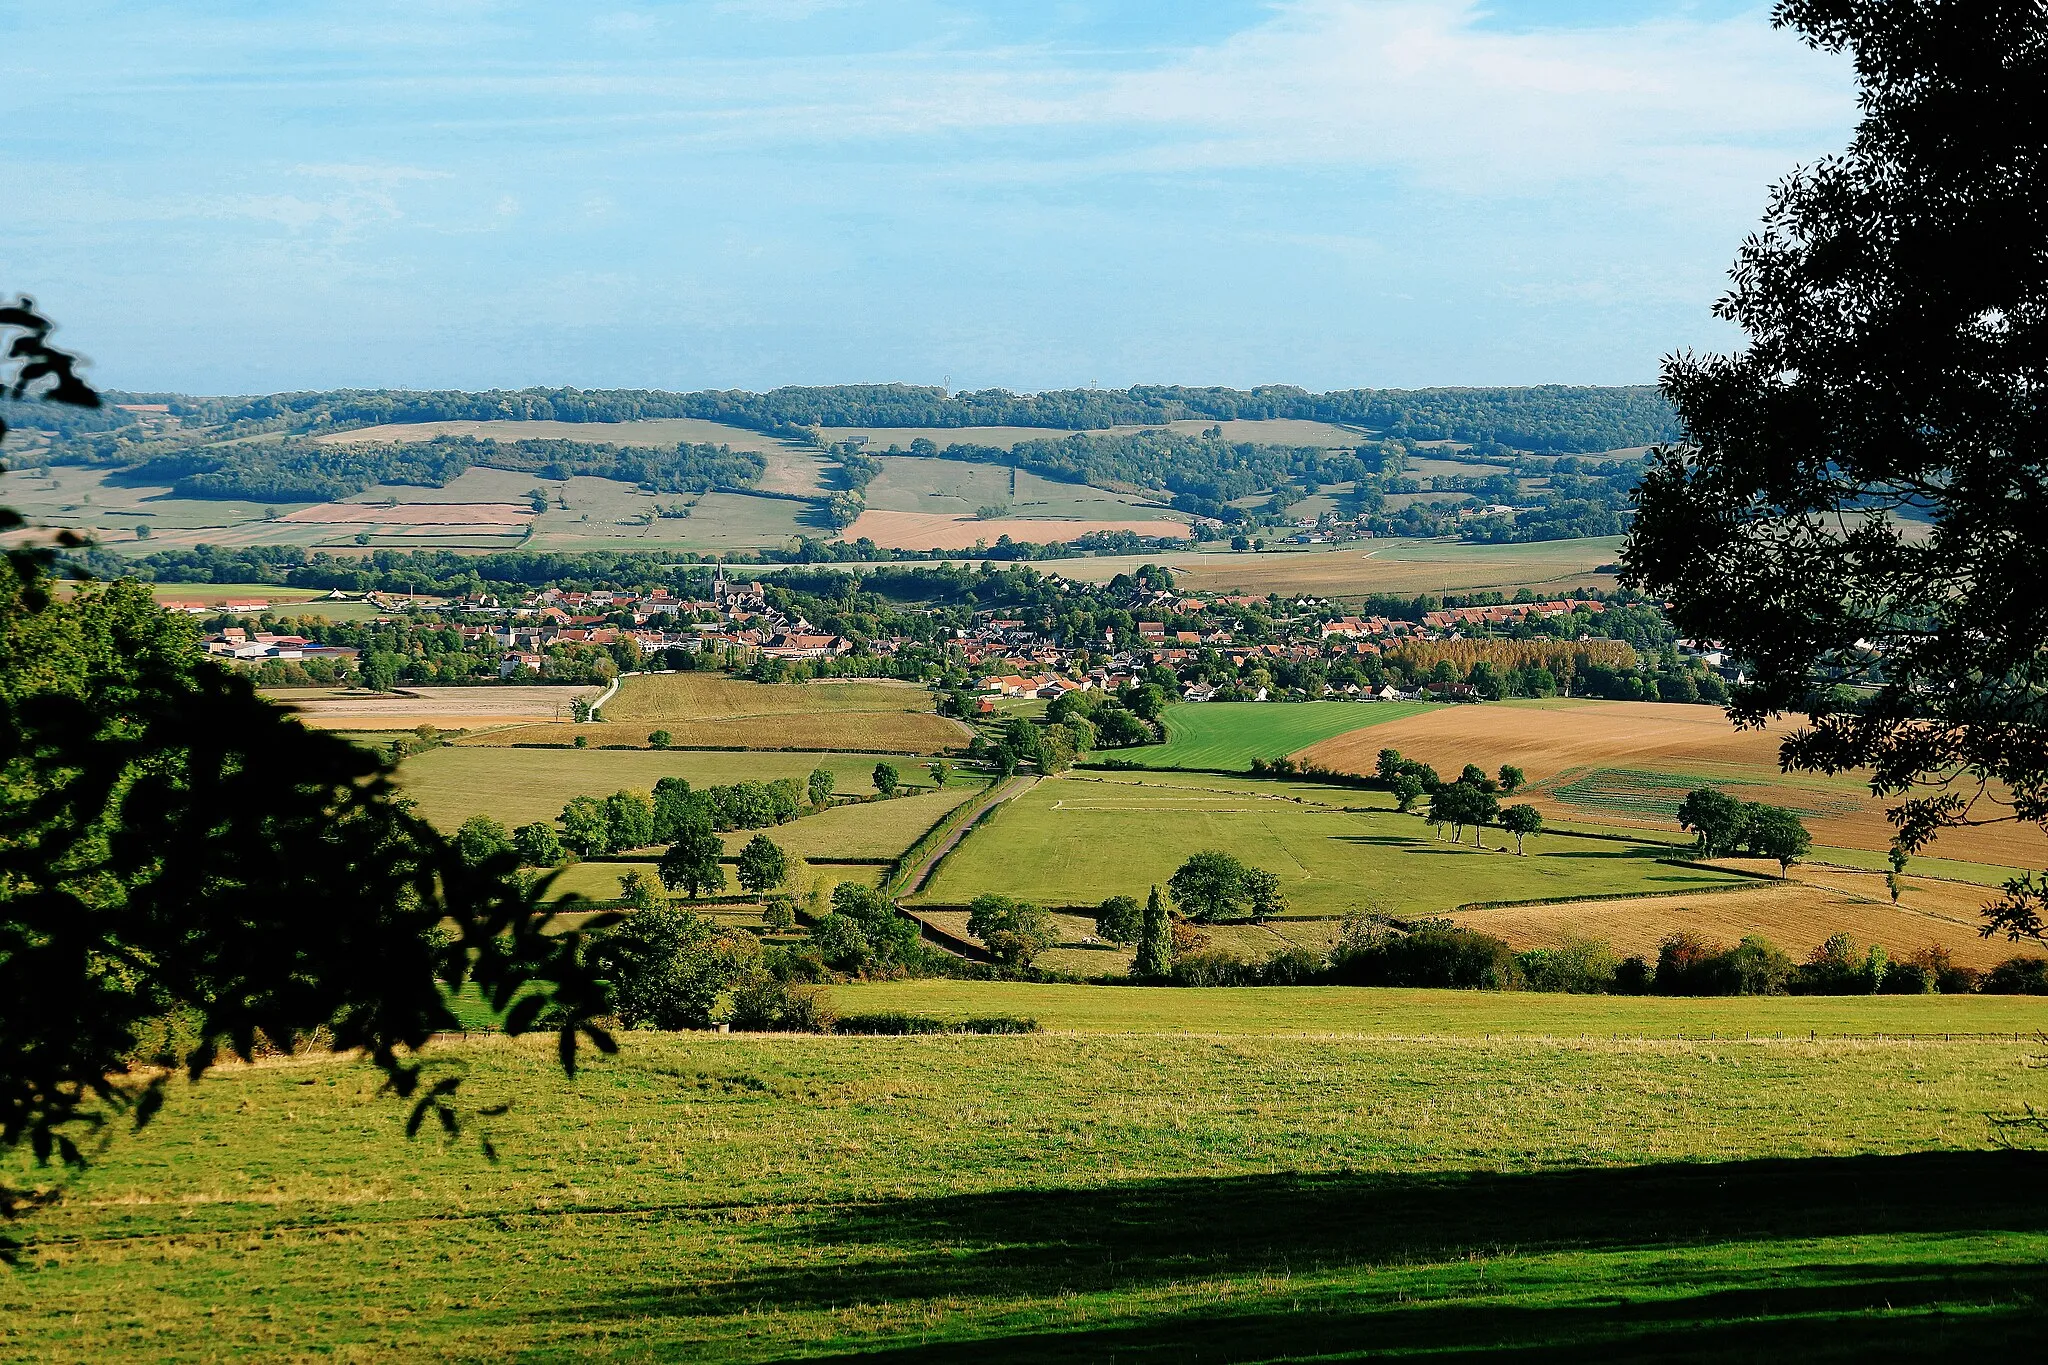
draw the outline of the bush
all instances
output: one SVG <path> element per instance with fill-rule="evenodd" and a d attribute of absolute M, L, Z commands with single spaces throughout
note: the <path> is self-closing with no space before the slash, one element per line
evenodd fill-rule
<path fill-rule="evenodd" d="M 2016 956 L 1999 963 L 1983 975 L 1980 988 L 1984 993 L 2000 994 L 2048 995 L 2048 959 L 2028 956 Z"/>
<path fill-rule="evenodd" d="M 837 1015 L 824 991 L 818 987 L 795 984 L 764 971 L 748 974 L 733 987 L 729 1021 L 735 1031 L 760 1031 L 822 1033 L 831 1032 Z"/>
<path fill-rule="evenodd" d="M 1761 937 L 1752 935 L 1744 937 L 1738 946 L 1727 955 L 1722 965 L 1723 973 L 1736 995 L 1782 995 L 1787 994 L 1796 969 L 1789 956 Z"/>
<path fill-rule="evenodd" d="M 1614 994 L 1637 996 L 1650 994 L 1654 986 L 1654 970 L 1642 955 L 1632 955 L 1623 959 L 1617 966 L 1611 989 Z"/>
<path fill-rule="evenodd" d="M 1171 984 L 1190 987 L 1292 986 L 1317 984 L 1329 978 L 1329 961 L 1325 955 L 1304 948 L 1289 948 L 1262 961 L 1249 961 L 1221 951 L 1196 952 L 1176 960 L 1167 979 Z"/>
<path fill-rule="evenodd" d="M 1927 994 L 1936 993 L 1938 989 L 1936 978 L 1921 965 L 1907 961 L 1893 962 L 1886 971 L 1880 987 L 1881 992 L 1887 994 Z"/>
<path fill-rule="evenodd" d="M 1333 962 L 1336 978 L 1344 984 L 1465 989 L 1515 989 L 1522 983 L 1515 952 L 1501 939 L 1442 920 L 1421 921 L 1406 932 L 1375 926 L 1356 934 L 1348 932 Z"/>
<path fill-rule="evenodd" d="M 844 1017 L 837 1021 L 835 1031 L 841 1034 L 883 1036 L 942 1034 L 1025 1034 L 1040 1031 L 1036 1019 L 1004 1016 L 975 1018 L 952 1022 L 931 1017 L 897 1012 L 882 1012 Z"/>
<path fill-rule="evenodd" d="M 1730 950 L 1708 942 L 1692 932 L 1679 932 L 1661 941 L 1652 987 L 1656 994 L 1671 996 L 1703 996 L 1735 993 L 1725 971 L 1725 959 Z"/>
<path fill-rule="evenodd" d="M 1905 961 L 1924 970 L 1933 982 L 1935 989 L 1944 994 L 1966 994 L 1977 990 L 1981 973 L 1973 969 L 1956 966 L 1948 949 L 1938 944 L 1930 944 L 1911 955 Z"/>
<path fill-rule="evenodd" d="M 726 933 L 708 919 L 672 905 L 658 904 L 635 912 L 597 943 L 595 950 L 614 985 L 614 1011 L 625 1026 L 661 1029 L 705 1028 L 711 1024 L 719 997 L 731 986 L 757 969 L 761 955 L 758 940 L 746 932 Z"/>
<path fill-rule="evenodd" d="M 1874 994 L 1879 989 L 1888 965 L 1884 949 L 1874 945 L 1859 957 L 1853 940 L 1847 933 L 1837 933 L 1816 947 L 1795 974 L 1791 987 L 1796 993 L 1831 995 Z"/>
<path fill-rule="evenodd" d="M 1606 993 L 1612 989 L 1619 964 L 1610 946 L 1603 941 L 1569 938 L 1558 947 L 1528 950 L 1518 955 L 1517 964 L 1526 988 L 1533 991 L 1581 993 Z"/>

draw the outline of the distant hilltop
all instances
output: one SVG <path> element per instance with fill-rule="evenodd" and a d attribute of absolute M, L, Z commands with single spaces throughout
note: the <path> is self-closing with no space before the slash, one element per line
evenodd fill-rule
<path fill-rule="evenodd" d="M 109 407 L 90 412 L 5 404 L 8 421 L 68 432 L 107 430 L 167 414 L 212 427 L 259 424 L 269 429 L 311 433 L 375 425 L 445 421 L 543 420 L 590 423 L 685 417 L 722 423 L 791 439 L 818 440 L 820 429 L 1014 427 L 1085 431 L 1193 420 L 1231 421 L 1292 419 L 1347 425 L 1383 438 L 1496 446 L 1537 453 L 1587 453 L 1655 444 L 1678 436 L 1675 412 L 1655 386 L 1564 386 L 1344 390 L 1318 394 L 1284 384 L 1243 390 L 1218 387 L 1136 386 L 1124 389 L 1068 389 L 1022 395 L 999 389 L 959 392 L 905 383 L 778 388 L 769 392 L 545 388 L 488 391 L 342 390 L 234 397 L 203 397 L 158 393 L 109 393 Z"/>

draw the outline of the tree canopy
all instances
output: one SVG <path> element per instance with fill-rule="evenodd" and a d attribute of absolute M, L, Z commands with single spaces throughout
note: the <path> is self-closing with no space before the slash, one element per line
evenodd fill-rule
<path fill-rule="evenodd" d="M 1622 561 L 1627 582 L 1668 597 L 1673 620 L 1689 636 L 1724 642 L 1747 666 L 1730 708 L 1741 723 L 1796 710 L 1810 719 L 1782 748 L 1786 766 L 1832 773 L 1867 768 L 1907 851 L 1921 850 L 1947 828 L 1999 820 L 2048 821 L 2048 618 L 2039 607 L 2048 561 L 2048 158 L 2042 155 L 2041 91 L 2048 88 L 2048 10 L 2032 0 L 1988 0 L 1961 16 L 1933 0 L 1876 5 L 1843 0 L 1782 0 L 1774 14 L 1816 48 L 1854 58 L 1862 117 L 1848 150 L 1799 170 L 1775 186 L 1762 228 L 1743 243 L 1718 315 L 1747 333 L 1745 349 L 1726 355 L 1677 354 L 1665 362 L 1662 385 L 1679 413 L 1684 439 L 1655 453 Z M 2025 877 L 1988 911 L 1991 928 L 2039 936 L 2048 885 Z"/>
<path fill-rule="evenodd" d="M 592 1021 L 608 1004 L 580 933 L 547 933 L 550 914 L 516 875 L 516 855 L 499 846 L 473 862 L 399 800 L 384 759 L 340 737 L 308 729 L 202 653 L 190 622 L 163 612 L 139 584 L 87 585 L 60 595 L 47 576 L 48 556 L 15 548 L 0 563 L 0 978 L 0 1149 L 25 1144 L 38 1162 L 84 1163 L 92 1136 L 121 1114 L 145 1122 L 165 1099 L 167 1067 L 198 1077 L 223 1049 L 248 1058 L 263 1046 L 294 1047 L 317 1030 L 334 1050 L 362 1050 L 414 1104 L 412 1127 L 431 1115 L 456 1128 L 456 1074 L 433 1076 L 414 1054 L 434 1032 L 456 1026 L 450 995 L 473 982 L 516 1034 L 550 1018 L 564 1066 L 573 1066 L 580 1036 L 609 1051 L 613 1042 Z M 0 391 L 91 408 L 98 400 L 47 340 L 49 325 L 27 301 L 0 311 L 0 331 L 15 330 Z M 36 1196 L 0 1189 L 0 1213 L 14 1212 Z"/>

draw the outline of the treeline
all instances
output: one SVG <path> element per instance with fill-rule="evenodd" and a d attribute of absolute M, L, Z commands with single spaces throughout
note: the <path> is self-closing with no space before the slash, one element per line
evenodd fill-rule
<path fill-rule="evenodd" d="M 1655 956 L 1620 956 L 1605 940 L 1569 939 L 1558 946 L 1517 951 L 1504 940 L 1446 919 L 1407 921 L 1365 913 L 1347 919 L 1339 943 L 1327 954 L 1307 949 L 1288 950 L 1260 962 L 1205 948 L 1176 956 L 1158 981 L 1186 986 L 1342 985 L 1663 996 L 1942 994 L 2048 994 L 2048 959 L 2017 955 L 1983 972 L 1956 964 L 1947 948 L 1933 944 L 1897 959 L 1880 945 L 1859 946 L 1846 932 L 1831 935 L 1798 962 L 1762 936 L 1747 936 L 1731 947 L 1685 931 L 1663 939 Z"/>
<path fill-rule="evenodd" d="M 1121 390 L 1073 389 L 1020 395 L 999 389 L 954 393 L 928 386 L 876 384 L 781 388 L 769 392 L 534 389 L 487 392 L 354 390 L 214 398 L 173 395 L 120 395 L 167 403 L 179 417 L 210 426 L 258 427 L 311 432 L 381 424 L 455 420 L 542 420 L 601 422 L 683 417 L 716 421 L 785 436 L 809 436 L 819 427 L 957 427 L 999 425 L 1085 430 L 1176 421 L 1291 418 L 1357 425 L 1401 439 L 1496 445 L 1541 452 L 1592 452 L 1674 439 L 1678 431 L 1672 409 L 1654 387 L 1543 386 L 1524 388 L 1357 389 L 1318 394 L 1290 385 L 1242 390 L 1217 387 L 1139 386 Z"/>
<path fill-rule="evenodd" d="M 267 502 L 322 501 L 349 496 L 379 484 L 441 487 L 473 466 L 522 472 L 557 481 L 577 476 L 601 477 L 635 484 L 652 491 L 677 493 L 748 487 L 759 481 L 766 464 L 760 455 L 719 446 L 686 443 L 671 447 L 634 447 L 565 440 L 494 441 L 464 436 L 440 436 L 424 442 L 341 444 L 294 439 L 199 446 L 160 441 L 131 443 L 114 434 L 77 438 L 51 454 L 50 462 L 120 468 L 125 482 L 168 485 L 177 496 Z"/>

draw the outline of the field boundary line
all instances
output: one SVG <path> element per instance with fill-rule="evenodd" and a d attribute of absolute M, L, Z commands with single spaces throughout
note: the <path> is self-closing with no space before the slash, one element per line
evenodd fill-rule
<path fill-rule="evenodd" d="M 949 812 L 924 837 L 937 836 L 937 842 L 927 853 L 919 854 L 916 843 L 903 856 L 901 869 L 884 881 L 884 894 L 893 897 L 916 894 L 927 884 L 947 855 L 997 807 L 1031 790 L 1041 778 L 1036 776 L 1018 775 L 992 782 L 980 795 Z M 923 859 L 914 866 L 910 863 L 913 856 Z M 953 822 L 951 829 L 942 829 L 949 821 Z"/>
<path fill-rule="evenodd" d="M 643 676 L 640 671 L 621 673 L 613 678 L 604 693 L 589 705 L 585 715 L 585 723 L 595 722 L 600 719 L 600 709 L 615 696 L 623 679 L 630 676 Z"/>

